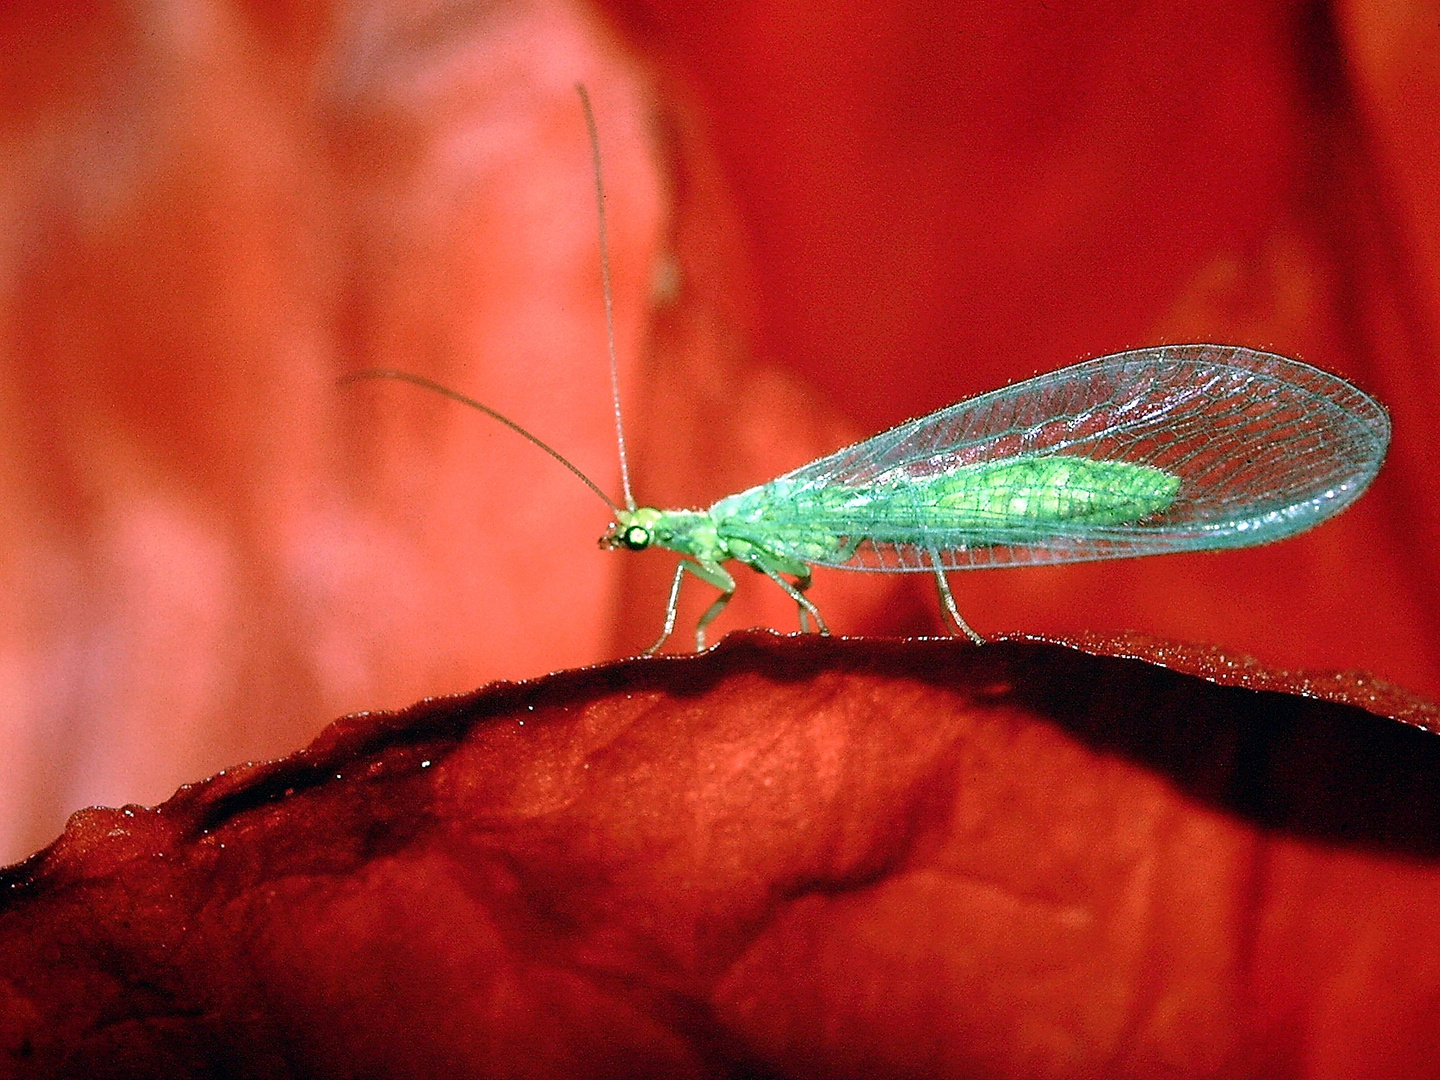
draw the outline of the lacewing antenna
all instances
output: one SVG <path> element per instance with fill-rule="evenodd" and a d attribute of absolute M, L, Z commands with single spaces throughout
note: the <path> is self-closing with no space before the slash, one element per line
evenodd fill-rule
<path fill-rule="evenodd" d="M 598 131 L 588 93 L 583 84 L 576 83 L 576 89 L 582 104 L 592 155 L 594 181 L 596 193 L 602 282 L 611 388 L 625 508 L 636 510 L 630 482 L 619 389 L 618 364 L 615 341 L 612 291 L 608 251 L 608 237 Z M 337 385 L 346 385 L 363 379 L 388 378 L 411 383 L 466 405 L 491 417 L 529 441 L 568 469 L 618 514 L 621 508 L 592 480 L 567 458 L 520 424 L 489 406 L 425 377 L 396 369 L 376 368 L 352 373 L 337 379 Z"/>

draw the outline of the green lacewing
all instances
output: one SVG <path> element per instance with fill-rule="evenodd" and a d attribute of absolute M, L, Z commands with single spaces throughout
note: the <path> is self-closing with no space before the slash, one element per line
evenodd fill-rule
<path fill-rule="evenodd" d="M 741 563 L 769 577 L 797 603 L 801 630 L 830 631 L 815 604 L 804 595 L 815 567 L 933 574 L 944 613 L 977 644 L 984 640 L 961 618 L 946 578 L 947 571 L 1096 560 L 1259 545 L 1296 535 L 1341 512 L 1367 488 L 1383 461 L 1390 437 L 1389 414 L 1376 400 L 1337 376 L 1283 356 L 1235 346 L 1192 344 L 1142 348 L 1077 364 L 966 400 L 854 444 L 704 509 L 668 510 L 637 505 L 629 484 L 612 330 L 610 364 L 624 500 L 621 507 L 570 461 L 523 427 L 489 407 L 421 376 L 393 370 L 363 371 L 344 379 L 383 377 L 412 382 L 480 410 L 503 423 L 561 462 L 607 503 L 615 517 L 600 544 L 637 552 L 656 546 L 680 554 L 666 605 L 663 633 L 647 653 L 656 652 L 673 631 L 682 579 L 687 572 L 721 591 L 696 624 L 696 649 L 738 587 L 725 563 Z M 588 99 L 580 87 L 591 142 L 599 214 L 602 279 L 608 325 L 612 314 L 598 139 Z"/>

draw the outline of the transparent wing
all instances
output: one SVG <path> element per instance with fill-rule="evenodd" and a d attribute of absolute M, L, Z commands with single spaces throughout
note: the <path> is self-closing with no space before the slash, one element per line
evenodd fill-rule
<path fill-rule="evenodd" d="M 1184 345 L 1135 350 L 1075 365 L 959 403 L 819 459 L 771 482 L 719 502 L 711 511 L 733 523 L 733 533 L 786 550 L 807 562 L 859 569 L 899 571 L 928 569 L 934 561 L 950 569 L 1081 561 L 1260 544 L 1296 534 L 1341 511 L 1366 489 L 1383 460 L 1391 433 L 1387 413 L 1377 401 L 1338 377 L 1281 356 L 1230 346 Z M 978 526 L 972 513 L 963 528 L 952 527 L 931 509 L 906 500 L 907 488 L 979 463 L 1057 454 L 1151 466 L 1179 478 L 1179 487 L 1164 509 L 1127 524 L 1046 521 L 1042 536 L 1034 523 L 996 515 Z M 817 494 L 856 489 L 890 492 L 885 498 L 859 508 Z"/>

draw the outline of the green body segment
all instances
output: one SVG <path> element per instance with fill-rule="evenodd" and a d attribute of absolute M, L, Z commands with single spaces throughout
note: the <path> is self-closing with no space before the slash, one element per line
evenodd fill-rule
<path fill-rule="evenodd" d="M 903 476 L 859 487 L 792 485 L 782 480 L 722 500 L 709 510 L 724 556 L 743 560 L 756 547 L 774 557 L 805 562 L 843 562 L 863 540 L 923 547 L 972 547 L 998 543 L 1038 542 L 1069 525 L 1112 525 L 1133 523 L 1170 507 L 1180 487 L 1180 478 L 1159 468 L 1116 461 L 1096 461 L 1076 456 L 1048 455 L 983 462 L 924 477 Z"/>
<path fill-rule="evenodd" d="M 982 532 L 987 525 L 1028 523 L 1035 526 L 1037 536 L 1044 535 L 1049 523 L 1081 521 L 1091 524 L 1127 524 L 1168 508 L 1179 489 L 1179 477 L 1153 467 L 1113 461 L 1092 461 L 1078 457 L 1056 455 L 1047 457 L 1012 459 L 973 465 L 916 485 L 919 498 L 939 519 L 973 523 Z"/>

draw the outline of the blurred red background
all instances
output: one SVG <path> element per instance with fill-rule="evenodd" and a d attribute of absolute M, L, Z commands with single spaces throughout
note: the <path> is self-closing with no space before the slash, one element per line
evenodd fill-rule
<path fill-rule="evenodd" d="M 609 8 L 177 2 L 168 6 L 9 4 L 0 14 L 4 50 L 0 230 L 0 574 L 0 859 L 25 855 L 85 802 L 159 801 L 177 784 L 239 760 L 292 750 L 333 716 L 633 652 L 657 632 L 671 562 L 596 551 L 607 511 L 573 479 L 488 421 L 397 383 L 336 389 L 336 376 L 371 365 L 402 367 L 443 380 L 533 427 L 611 491 L 616 491 L 588 153 L 572 83 L 583 79 L 595 97 L 607 172 L 621 363 L 640 498 L 701 505 L 913 414 L 1092 355 L 1161 342 L 1212 340 L 1275 350 L 1343 374 L 1390 405 L 1396 440 L 1376 487 L 1340 519 L 1282 546 L 1223 554 L 956 576 L 961 609 L 982 632 L 1138 631 L 1222 644 L 1281 667 L 1362 668 L 1430 695 L 1439 692 L 1440 496 L 1429 460 L 1440 309 L 1440 10 L 1433 4 L 970 4 L 614 2 Z M 841 633 L 934 629 L 929 583 L 821 572 L 813 595 Z M 790 603 L 750 574 L 720 629 L 756 624 L 793 628 Z M 693 592 L 681 626 L 709 599 Z"/>

